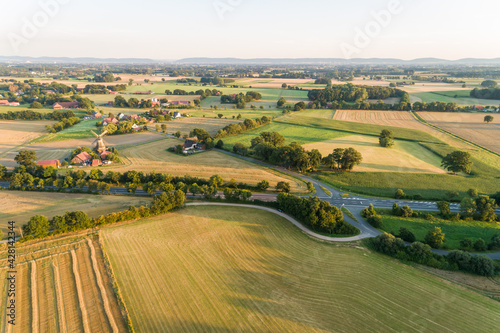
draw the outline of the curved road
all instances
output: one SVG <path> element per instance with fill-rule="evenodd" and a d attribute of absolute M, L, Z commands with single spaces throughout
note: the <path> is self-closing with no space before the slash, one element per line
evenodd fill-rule
<path fill-rule="evenodd" d="M 243 207 L 257 209 L 271 212 L 286 219 L 306 234 L 321 240 L 335 242 L 350 242 L 373 237 L 374 237 L 382 233 L 369 225 L 360 216 L 356 218 L 361 222 L 359 223 L 346 216 L 343 217 L 349 223 L 358 228 L 361 232 L 359 235 L 351 237 L 331 237 L 318 234 L 302 225 L 302 224 L 292 217 L 284 213 L 268 207 L 250 205 L 226 203 L 202 202 L 191 202 L 193 203 L 188 203 L 184 206 L 222 206 Z M 484 255 L 494 260 L 500 260 L 500 252 L 494 253 L 470 253 L 473 255 Z M 447 255 L 450 251 L 432 249 L 432 252 L 443 255 Z"/>

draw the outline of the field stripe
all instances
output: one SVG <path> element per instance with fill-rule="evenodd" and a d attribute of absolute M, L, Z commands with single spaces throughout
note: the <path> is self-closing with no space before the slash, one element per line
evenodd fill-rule
<path fill-rule="evenodd" d="M 113 332 L 119 333 L 119 330 L 116 324 L 114 317 L 112 313 L 104 284 L 103 285 L 101 274 L 98 265 L 96 257 L 95 249 L 90 239 L 86 239 L 91 252 L 91 257 L 93 268 L 96 278 L 98 286 L 99 287 L 105 311 Z"/>
<path fill-rule="evenodd" d="M 53 262 L 52 261 L 52 266 L 54 278 L 54 282 L 56 294 L 56 308 L 58 313 L 59 327 L 59 328 L 62 333 L 66 333 L 67 331 L 66 326 L 66 322 L 64 308 L 64 304 L 62 294 L 62 287 L 60 281 L 60 275 L 58 266 Z"/>
<path fill-rule="evenodd" d="M 78 270 L 78 267 L 76 254 L 74 248 L 71 252 L 73 267 L 73 271 L 75 278 L 76 285 L 78 298 L 80 309 L 82 316 L 82 321 L 85 333 L 91 333 L 91 330 L 90 330 L 88 317 L 85 305 L 83 293 L 81 285 L 81 281 Z"/>
<path fill-rule="evenodd" d="M 33 259 L 30 264 L 31 270 L 31 291 L 32 313 L 32 332 L 34 333 L 38 333 L 39 331 L 39 314 L 37 292 L 36 267 L 36 263 Z"/>

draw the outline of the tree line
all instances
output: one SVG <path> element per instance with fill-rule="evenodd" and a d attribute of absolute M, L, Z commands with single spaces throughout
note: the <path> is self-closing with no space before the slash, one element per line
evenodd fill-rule
<path fill-rule="evenodd" d="M 278 195 L 277 200 L 278 207 L 298 220 L 313 230 L 335 235 L 355 235 L 359 234 L 359 230 L 343 220 L 343 214 L 341 210 L 327 202 L 315 197 L 302 198 L 286 193 L 282 193 Z"/>
<path fill-rule="evenodd" d="M 153 203 L 149 206 L 142 206 L 138 208 L 131 206 L 128 210 L 116 213 L 112 213 L 107 215 L 102 215 L 96 218 L 89 218 L 87 214 L 82 211 L 75 211 L 67 212 L 63 215 L 57 215 L 50 219 L 42 215 L 38 215 L 31 217 L 28 223 L 23 226 L 23 236 L 20 241 L 26 241 L 35 238 L 42 238 L 50 236 L 74 231 L 87 229 L 113 223 L 127 221 L 152 216 L 164 214 L 176 208 L 183 206 L 185 199 L 185 194 L 179 190 L 168 193 L 164 192 L 154 197 Z"/>

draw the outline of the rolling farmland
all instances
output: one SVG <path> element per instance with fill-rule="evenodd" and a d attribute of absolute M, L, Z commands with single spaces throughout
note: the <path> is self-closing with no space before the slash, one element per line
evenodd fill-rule
<path fill-rule="evenodd" d="M 337 110 L 333 119 L 337 120 L 346 121 L 369 124 L 392 126 L 403 128 L 420 130 L 428 133 L 453 146 L 464 148 L 470 148 L 470 146 L 439 131 L 423 124 L 414 118 L 411 113 L 404 111 L 375 111 L 353 110 Z"/>
<path fill-rule="evenodd" d="M 122 211 L 128 209 L 130 205 L 138 206 L 149 204 L 152 198 L 142 197 L 127 197 L 125 201 L 123 197 L 115 196 L 100 196 L 85 194 L 55 193 L 43 192 L 12 191 L 2 191 L 0 194 L 0 201 L 3 207 L 0 213 L 1 222 L 0 227 L 6 236 L 7 221 L 15 219 L 18 226 L 21 226 L 29 221 L 30 218 L 35 215 L 44 215 L 50 218 L 56 215 L 63 215 L 68 211 L 83 210 L 91 217 L 97 217 L 109 213 Z"/>
<path fill-rule="evenodd" d="M 193 117 L 183 118 L 172 121 L 166 122 L 165 124 L 167 127 L 167 133 L 174 133 L 180 131 L 182 135 L 189 135 L 190 131 L 196 128 L 200 128 L 204 129 L 208 132 L 213 136 L 221 129 L 226 126 L 233 123 L 238 123 L 242 120 L 224 119 L 220 119 L 215 115 L 216 118 L 197 118 Z"/>
<path fill-rule="evenodd" d="M 28 244 L 18 245 L 16 263 L 17 274 L 16 289 L 16 303 L 23 306 L 17 306 L 17 323 L 13 330 L 11 325 L 6 325 L 6 316 L 1 316 L 0 322 L 3 332 L 123 332 L 127 330 L 125 321 L 117 298 L 114 293 L 111 280 L 105 266 L 101 249 L 98 242 L 83 236 L 70 237 L 60 238 L 53 241 L 45 241 Z M 4 282 L 7 269 L 6 252 L 5 247 L 0 253 L 0 274 Z M 1 303 L 4 310 L 7 302 L 6 293 L 2 293 Z"/>
<path fill-rule="evenodd" d="M 13 162 L 11 159 L 9 152 L 13 151 L 17 151 L 17 148 L 42 135 L 46 132 L 45 126 L 53 124 L 55 122 L 47 121 L 14 121 L 0 120 L 0 164 L 6 166 L 12 166 Z"/>
<path fill-rule="evenodd" d="M 500 115 L 490 114 L 496 119 L 491 123 L 488 124 L 484 122 L 484 118 L 487 113 L 448 113 L 426 112 L 419 112 L 418 114 L 424 119 L 430 123 L 454 134 L 462 137 L 497 153 L 500 153 L 500 143 L 498 139 L 500 136 Z"/>
<path fill-rule="evenodd" d="M 369 327 L 374 331 L 426 331 L 430 332 L 461 331 L 489 332 L 497 325 L 500 304 L 490 299 L 409 266 L 359 247 L 337 246 L 313 240 L 290 225 L 288 221 L 271 213 L 249 208 L 191 207 L 181 211 L 124 225 L 108 227 L 101 231 L 102 242 L 108 255 L 136 332 L 251 331 L 298 331 L 302 332 L 349 331 Z"/>
<path fill-rule="evenodd" d="M 362 154 L 363 160 L 359 166 L 355 166 L 353 171 L 358 172 L 399 172 L 422 173 L 446 173 L 440 166 L 441 158 L 423 147 L 417 143 L 396 140 L 392 149 L 380 147 L 377 138 L 372 136 L 358 135 L 353 135 L 327 141 L 308 144 L 303 146 L 307 150 L 318 149 L 324 157 L 331 154 L 335 148 L 354 148 Z"/>
<path fill-rule="evenodd" d="M 168 148 L 183 143 L 183 140 L 170 138 L 123 149 L 120 153 L 125 166 L 121 165 L 112 166 L 105 169 L 122 172 L 133 170 L 147 172 L 155 171 L 170 174 L 174 176 L 181 176 L 188 175 L 208 179 L 213 175 L 218 174 L 227 182 L 234 178 L 238 182 L 243 182 L 249 184 L 256 184 L 264 179 L 270 181 L 271 187 L 276 185 L 280 181 L 289 181 L 294 191 L 305 191 L 305 183 L 297 179 L 291 177 L 226 154 L 215 151 L 210 151 L 199 153 L 189 156 L 178 155 L 171 152 L 167 151 Z"/>

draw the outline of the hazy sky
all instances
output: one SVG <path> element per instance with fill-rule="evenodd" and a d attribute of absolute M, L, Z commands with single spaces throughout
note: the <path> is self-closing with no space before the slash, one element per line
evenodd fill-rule
<path fill-rule="evenodd" d="M 178 59 L 188 57 L 228 57 L 251 58 L 276 57 L 353 58 L 386 57 L 408 59 L 423 57 L 434 57 L 456 59 L 469 57 L 486 58 L 500 57 L 500 46 L 498 35 L 500 0 L 342 0 L 152 0 L 31 0 L 13 1 L 1 0 L 0 55 L 91 57 L 140 57 L 156 59 Z M 377 20 L 374 15 L 382 13 Z"/>

